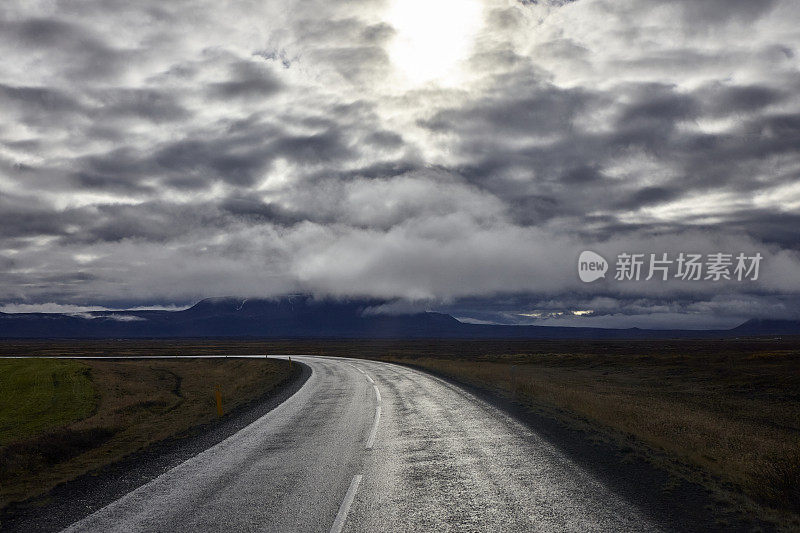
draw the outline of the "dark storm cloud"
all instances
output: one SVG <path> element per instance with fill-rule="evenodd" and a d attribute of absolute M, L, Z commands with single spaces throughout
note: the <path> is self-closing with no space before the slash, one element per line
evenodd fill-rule
<path fill-rule="evenodd" d="M 708 113 L 717 116 L 725 116 L 734 114 L 755 112 L 785 100 L 787 96 L 785 92 L 764 85 L 751 85 L 730 87 L 720 83 L 715 83 L 698 91 L 698 96 Z"/>
<path fill-rule="evenodd" d="M 508 201 L 519 223 L 537 224 L 547 220 L 604 208 L 611 212 L 634 212 L 646 207 L 671 202 L 692 194 L 722 187 L 731 194 L 750 195 L 769 186 L 797 178 L 795 173 L 780 174 L 773 165 L 767 180 L 753 178 L 768 157 L 800 158 L 797 116 L 766 111 L 763 115 L 752 115 L 786 100 L 785 92 L 763 86 L 704 86 L 689 92 L 667 84 L 625 84 L 610 92 L 565 90 L 545 84 L 528 84 L 523 88 L 518 85 L 510 94 L 531 93 L 527 98 L 490 98 L 470 106 L 442 111 L 420 124 L 436 132 L 460 132 L 462 154 L 469 163 L 459 169 L 470 180 Z M 653 183 L 652 170 L 646 170 L 625 180 L 615 179 L 610 170 L 621 157 L 635 155 L 655 161 L 663 175 L 651 185 L 642 185 L 645 178 Z M 740 130 L 714 134 L 693 133 L 692 127 L 700 121 L 723 115 L 737 115 Z M 611 111 L 615 127 L 603 132 L 587 131 L 579 124 L 586 114 Z M 737 226 L 743 231 L 758 238 L 770 239 L 773 227 L 744 223 Z M 622 225 L 612 216 L 606 218 L 609 227 L 597 234 L 606 236 L 611 228 L 618 232 Z M 551 137 L 547 142 L 525 146 L 521 138 Z M 483 135 L 484 130 L 495 133 L 491 138 Z M 679 230 L 680 222 L 669 227 Z M 746 209 L 740 216 L 747 218 Z"/>
<path fill-rule="evenodd" d="M 235 185 L 249 186 L 255 183 L 269 166 L 278 153 L 269 143 L 280 136 L 280 129 L 261 122 L 257 119 L 232 122 L 216 131 L 200 132 L 166 143 L 152 151 L 144 151 L 137 153 L 134 160 L 124 164 L 135 169 L 135 173 L 142 177 L 164 177 L 164 183 L 176 188 L 195 189 L 206 187 L 219 180 Z M 118 159 L 112 154 L 102 156 L 113 164 Z"/>
<path fill-rule="evenodd" d="M 492 127 L 497 135 L 535 135 L 568 130 L 577 114 L 581 112 L 586 100 L 590 96 L 581 90 L 563 90 L 544 84 L 538 84 L 533 80 L 524 78 L 519 80 L 510 97 L 506 93 L 499 97 L 489 98 L 466 109 L 453 109 L 439 112 L 429 119 L 420 122 L 421 125 L 435 131 L 481 132 L 486 127 Z M 519 91 L 529 94 L 520 98 L 515 96 Z"/>
<path fill-rule="evenodd" d="M 240 61 L 231 66 L 228 81 L 214 83 L 210 85 L 210 93 L 214 96 L 221 98 L 265 98 L 281 90 L 282 86 L 279 79 L 264 65 L 255 63 L 251 61 Z"/>
<path fill-rule="evenodd" d="M 180 120 L 188 118 L 190 113 L 183 105 L 179 96 L 166 91 L 147 89 L 111 89 L 99 92 L 96 97 L 99 101 L 97 108 L 94 113 L 99 121 L 107 120 L 135 118 L 151 121 L 155 123 Z"/>
<path fill-rule="evenodd" d="M 31 125 L 46 126 L 56 120 L 67 120 L 85 111 L 84 107 L 72 96 L 60 90 L 43 87 L 29 86 L 12 86 L 0 83 L 0 102 L 7 114 L 18 117 L 20 121 Z"/>
<path fill-rule="evenodd" d="M 751 234 L 759 236 L 765 243 L 779 246 L 784 249 L 793 249 L 797 247 L 797 233 L 796 228 L 800 226 L 800 214 L 793 212 L 782 212 L 771 209 L 752 209 L 737 212 L 725 218 L 724 224 L 733 232 L 744 234 Z M 705 227 L 709 231 L 714 231 L 715 225 L 709 225 Z"/>
<path fill-rule="evenodd" d="M 240 147 L 223 141 L 222 145 L 216 140 L 190 140 L 186 139 L 172 144 L 160 150 L 155 154 L 154 161 L 161 167 L 168 171 L 186 176 L 194 175 L 203 180 L 220 179 L 236 185 L 248 186 L 254 183 L 265 166 L 269 164 L 271 158 L 262 151 L 258 146 Z"/>
<path fill-rule="evenodd" d="M 329 119 L 308 117 L 305 123 L 323 131 L 308 135 L 290 135 L 280 127 L 261 121 L 257 114 L 247 119 L 231 122 L 218 130 L 196 133 L 152 149 L 127 147 L 114 148 L 107 152 L 74 158 L 69 165 L 76 170 L 70 174 L 72 182 L 84 190 L 103 190 L 139 195 L 156 192 L 156 184 L 189 191 L 205 189 L 220 181 L 236 186 L 249 187 L 262 178 L 276 159 L 282 159 L 303 167 L 328 165 L 327 175 L 335 174 L 336 164 L 358 157 L 358 149 L 354 144 L 355 139 L 345 136 L 362 137 L 368 145 L 384 149 L 402 148 L 402 138 L 393 132 L 362 130 L 356 127 L 344 132 Z M 170 106 L 165 103 L 166 109 L 152 108 L 153 118 L 166 119 L 167 111 L 180 114 L 183 108 Z M 125 117 L 128 113 L 114 106 L 102 108 L 105 116 Z M 355 172 L 359 175 L 365 173 L 382 174 L 388 164 L 381 163 L 374 168 Z M 334 113 L 347 117 L 343 108 Z"/>
<path fill-rule="evenodd" d="M 569 169 L 561 175 L 561 181 L 562 181 L 568 184 L 585 184 L 593 182 L 597 180 L 602 180 L 603 178 L 600 168 L 596 165 L 588 164 L 583 164 Z"/>
<path fill-rule="evenodd" d="M 3 99 L 4 104 L 10 107 L 52 114 L 61 114 L 67 112 L 72 112 L 79 111 L 81 107 L 76 100 L 72 98 L 60 91 L 41 87 L 14 87 L 7 85 L 0 85 L 0 95 Z"/>
<path fill-rule="evenodd" d="M 164 147 L 151 156 L 154 166 L 176 176 L 167 182 L 175 187 L 183 183 L 191 189 L 204 180 L 206 185 L 213 179 L 219 179 L 234 185 L 245 186 L 253 185 L 264 173 L 276 158 L 284 158 L 298 165 L 316 165 L 336 162 L 354 157 L 356 152 L 348 146 L 348 141 L 340 131 L 332 130 L 310 135 L 287 135 L 270 126 L 259 124 L 247 125 L 232 125 L 225 134 L 217 137 L 185 139 Z M 197 175 L 197 181 L 179 181 Z"/>
<path fill-rule="evenodd" d="M 34 302 L 188 301 L 208 293 L 261 296 L 297 290 L 336 296 L 376 296 L 489 321 L 584 320 L 657 320 L 676 325 L 687 317 L 721 315 L 720 321 L 796 311 L 785 295 L 797 293 L 800 142 L 797 6 L 791 0 L 619 1 L 591 0 L 506 3 L 484 0 L 483 25 L 466 51 L 463 77 L 409 85 L 400 73 L 393 45 L 406 36 L 386 18 L 391 2 L 196 2 L 189 3 L 5 2 L 0 11 L 0 107 L 0 298 Z M 680 248 L 710 250 L 720 247 L 763 251 L 772 267 L 762 283 L 743 292 L 702 285 L 688 291 L 654 285 L 603 290 L 581 285 L 572 272 L 576 255 L 584 248 L 611 254 L 622 249 Z"/>
<path fill-rule="evenodd" d="M 91 218 L 81 210 L 73 209 L 58 211 L 53 210 L 51 206 L 28 196 L 15 196 L 1 195 L 0 200 L 0 223 L 3 239 L 22 237 L 64 235 L 70 225 L 77 225 L 84 224 Z"/>
<path fill-rule="evenodd" d="M 384 161 L 367 166 L 344 170 L 338 170 L 334 171 L 325 169 L 309 173 L 306 177 L 306 182 L 320 182 L 326 180 L 332 180 L 344 182 L 356 180 L 362 178 L 373 179 L 393 177 L 401 176 L 424 167 L 416 156 L 398 159 L 393 161 Z"/>
<path fill-rule="evenodd" d="M 619 127 L 623 129 L 627 127 L 640 125 L 657 129 L 672 127 L 676 121 L 688 120 L 696 117 L 695 100 L 689 95 L 677 94 L 672 87 L 657 85 L 632 86 L 634 101 L 624 107 L 618 122 Z"/>
<path fill-rule="evenodd" d="M 347 145 L 343 136 L 340 132 L 332 130 L 320 134 L 286 137 L 278 140 L 274 146 L 275 152 L 296 161 L 301 164 L 313 164 L 331 162 L 336 160 L 350 158 L 354 153 Z"/>
<path fill-rule="evenodd" d="M 734 20 L 745 22 L 750 22 L 766 14 L 776 6 L 776 0 L 704 0 L 700 2 L 692 0 L 679 0 L 672 2 L 682 10 L 686 23 L 698 26 L 706 24 L 713 24 L 724 23 Z M 653 5 L 663 4 L 660 0 L 648 0 Z"/>
<path fill-rule="evenodd" d="M 81 216 L 82 231 L 64 235 L 59 241 L 65 245 L 83 244 L 110 243 L 131 240 L 156 243 L 162 243 L 179 240 L 190 235 L 207 231 L 225 230 L 241 220 L 242 215 L 252 214 L 256 209 L 254 201 L 247 207 L 235 199 L 227 199 L 218 203 L 200 203 L 189 205 L 159 201 L 130 204 L 103 204 L 76 210 Z"/>
<path fill-rule="evenodd" d="M 233 195 L 225 199 L 220 203 L 219 208 L 239 221 L 243 221 L 249 223 L 271 223 L 283 226 L 289 226 L 304 220 L 311 220 L 313 215 L 294 212 L 276 203 L 265 202 L 255 198 L 244 196 Z"/>
<path fill-rule="evenodd" d="M 144 186 L 137 182 L 139 179 L 133 180 L 123 175 L 118 175 L 98 173 L 93 173 L 79 172 L 73 175 L 74 183 L 82 189 L 108 190 L 109 191 L 124 192 L 134 194 L 153 192 L 152 187 Z"/>
<path fill-rule="evenodd" d="M 149 205 L 145 204 L 133 206 L 99 206 L 97 221 L 88 228 L 80 237 L 85 242 L 114 242 L 126 239 L 135 239 L 156 242 L 166 242 L 186 234 L 191 228 L 191 224 L 201 217 L 188 216 L 186 212 L 181 212 L 178 206 L 171 206 Z"/>
<path fill-rule="evenodd" d="M 371 133 L 366 137 L 365 142 L 383 148 L 398 148 L 404 145 L 402 136 L 394 132 L 388 131 L 376 131 Z"/>
<path fill-rule="evenodd" d="M 124 70 L 128 53 L 111 46 L 93 32 L 91 28 L 85 25 L 51 18 L 36 17 L 19 20 L 0 20 L 0 33 L 5 41 L 24 48 L 29 52 L 38 52 L 50 55 L 58 61 L 52 63 L 56 69 L 72 79 L 104 78 L 118 74 Z"/>
<path fill-rule="evenodd" d="M 681 191 L 664 187 L 648 187 L 639 190 L 616 204 L 621 208 L 636 208 L 652 204 L 662 203 L 680 197 Z"/>

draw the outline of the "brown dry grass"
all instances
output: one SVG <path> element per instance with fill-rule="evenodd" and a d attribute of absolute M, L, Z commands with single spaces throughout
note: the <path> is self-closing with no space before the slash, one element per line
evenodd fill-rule
<path fill-rule="evenodd" d="M 635 446 L 650 458 L 676 475 L 697 481 L 729 496 L 745 496 L 743 511 L 752 511 L 791 527 L 800 526 L 797 513 L 800 509 L 800 354 L 759 352 L 730 357 L 717 355 L 601 356 L 594 354 L 555 354 L 488 356 L 470 360 L 452 357 L 390 357 L 386 359 L 414 365 L 502 395 L 535 410 L 553 415 L 590 429 L 625 446 Z"/>
<path fill-rule="evenodd" d="M 185 434 L 194 427 L 217 419 L 214 387 L 221 387 L 225 412 L 267 394 L 291 374 L 284 361 L 227 359 L 222 360 L 167 360 L 83 361 L 90 369 L 90 376 L 99 398 L 95 412 L 89 416 L 53 431 L 15 441 L 0 449 L 0 465 L 2 469 L 0 487 L 0 509 L 12 501 L 17 501 L 44 493 L 57 484 L 117 460 L 150 444 L 173 436 Z"/>

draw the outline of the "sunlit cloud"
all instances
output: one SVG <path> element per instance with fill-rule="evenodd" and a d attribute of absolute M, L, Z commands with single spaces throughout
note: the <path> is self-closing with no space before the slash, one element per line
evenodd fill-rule
<path fill-rule="evenodd" d="M 800 173 L 800 35 L 798 2 L 655 2 L 651 0 L 506 2 L 498 0 L 366 0 L 362 2 L 135 2 L 111 10 L 103 2 L 62 3 L 11 0 L 0 11 L 0 249 L 0 303 L 7 309 L 112 309 L 132 305 L 182 305 L 206 296 L 274 296 L 296 291 L 336 297 L 366 296 L 419 303 L 473 320 L 514 323 L 541 319 L 602 324 L 602 316 L 654 316 L 666 323 L 682 324 L 676 316 L 741 318 L 740 311 L 713 298 L 737 302 L 749 316 L 787 315 L 800 288 L 800 206 L 797 184 Z M 575 258 L 584 249 L 612 256 L 620 251 L 675 252 L 690 248 L 700 252 L 758 250 L 765 256 L 763 278 L 747 286 L 651 284 L 587 287 L 575 274 Z"/>

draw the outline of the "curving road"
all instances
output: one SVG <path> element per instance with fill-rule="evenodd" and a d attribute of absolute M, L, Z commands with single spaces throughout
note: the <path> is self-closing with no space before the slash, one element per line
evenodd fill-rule
<path fill-rule="evenodd" d="M 64 530 L 73 532 L 92 531 L 360 532 L 463 531 L 654 531 L 659 528 L 531 430 L 470 393 L 423 372 L 386 363 L 349 359 L 293 356 L 310 367 L 313 374 L 297 393 L 260 419 L 216 445 Z"/>

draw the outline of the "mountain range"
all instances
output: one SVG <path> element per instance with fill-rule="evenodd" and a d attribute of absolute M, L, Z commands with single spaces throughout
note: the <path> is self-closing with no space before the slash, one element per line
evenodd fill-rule
<path fill-rule="evenodd" d="M 635 338 L 697 338 L 800 334 L 800 321 L 753 319 L 729 330 L 653 330 L 635 328 L 621 329 L 519 325 L 500 325 L 464 323 L 447 314 L 432 312 L 400 314 L 378 314 L 375 309 L 386 302 L 371 300 L 353 300 L 347 301 L 317 300 L 309 296 L 295 295 L 273 300 L 262 299 L 211 298 L 202 300 L 188 309 L 175 311 L 159 310 L 96 311 L 81 313 L 0 313 L 0 338 L 143 338 L 166 337 L 247 337 L 270 338 L 485 338 L 580 339 Z"/>

